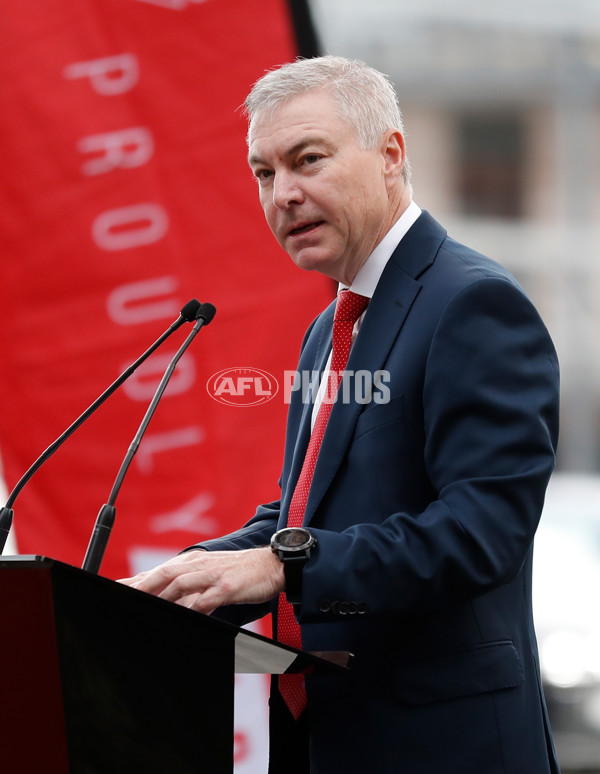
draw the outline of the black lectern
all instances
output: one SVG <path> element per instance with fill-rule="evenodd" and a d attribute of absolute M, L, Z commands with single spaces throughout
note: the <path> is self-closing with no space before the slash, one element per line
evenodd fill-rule
<path fill-rule="evenodd" d="M 2 771 L 14 774 L 231 774 L 233 767 L 233 693 L 235 672 L 303 672 L 344 668 L 336 660 L 299 652 L 258 635 L 53 560 L 42 557 L 0 557 L 0 758 Z"/>

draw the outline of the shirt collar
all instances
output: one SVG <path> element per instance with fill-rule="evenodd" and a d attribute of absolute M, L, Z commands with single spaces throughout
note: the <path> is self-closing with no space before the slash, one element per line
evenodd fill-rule
<path fill-rule="evenodd" d="M 372 298 L 387 262 L 401 240 L 421 214 L 421 208 L 412 200 L 408 207 L 374 249 L 358 272 L 349 289 L 356 293 L 366 297 Z M 348 287 L 340 283 L 337 291 Z"/>

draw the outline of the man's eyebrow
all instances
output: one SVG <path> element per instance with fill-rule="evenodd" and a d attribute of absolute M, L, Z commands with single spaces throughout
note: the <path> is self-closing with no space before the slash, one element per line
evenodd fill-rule
<path fill-rule="evenodd" d="M 251 166 L 261 164 L 263 163 L 261 157 L 256 154 L 250 154 L 248 158 L 248 164 Z"/>
<path fill-rule="evenodd" d="M 290 148 L 285 155 L 290 156 L 294 155 L 303 150 L 308 146 L 314 145 L 319 146 L 331 147 L 331 143 L 326 140 L 322 135 L 309 135 L 301 140 Z"/>
<path fill-rule="evenodd" d="M 293 156 L 303 150 L 307 147 L 312 145 L 323 146 L 326 148 L 332 148 L 332 144 L 320 135 L 312 135 L 304 138 L 287 149 L 283 155 L 285 158 Z M 257 154 L 250 154 L 248 158 L 248 162 L 250 166 L 257 165 L 265 163 L 261 157 Z"/>

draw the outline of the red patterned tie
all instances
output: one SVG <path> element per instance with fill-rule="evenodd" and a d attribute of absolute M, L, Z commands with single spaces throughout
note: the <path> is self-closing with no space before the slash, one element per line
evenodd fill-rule
<path fill-rule="evenodd" d="M 367 306 L 369 299 L 347 290 L 342 290 L 338 295 L 333 324 L 331 365 L 327 385 L 307 449 L 301 472 L 290 504 L 288 516 L 288 527 L 300 527 L 303 522 L 308 496 L 320 448 L 337 391 L 348 360 L 352 342 L 352 334 L 355 323 Z M 292 606 L 287 601 L 283 592 L 278 599 L 278 613 L 277 640 L 298 649 L 302 648 L 300 628 L 295 618 Z M 279 689 L 294 718 L 298 719 L 306 705 L 306 694 L 303 674 L 290 674 L 279 676 Z"/>

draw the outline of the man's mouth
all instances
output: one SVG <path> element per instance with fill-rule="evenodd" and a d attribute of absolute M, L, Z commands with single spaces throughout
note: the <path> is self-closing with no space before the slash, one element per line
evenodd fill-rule
<path fill-rule="evenodd" d="M 325 221 L 317 221 L 314 222 L 303 224 L 292 229 L 288 232 L 288 236 L 292 237 L 312 231 L 322 224 Z"/>

